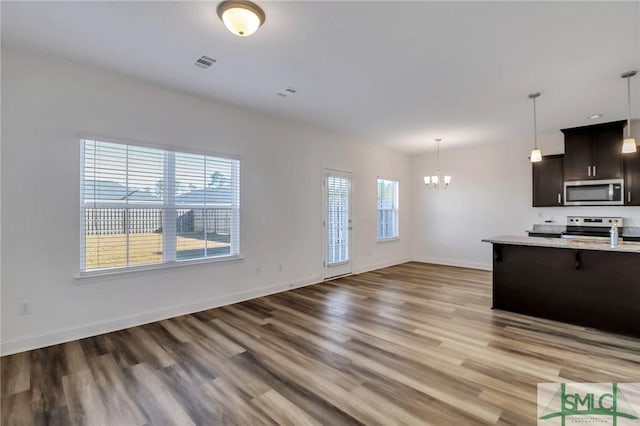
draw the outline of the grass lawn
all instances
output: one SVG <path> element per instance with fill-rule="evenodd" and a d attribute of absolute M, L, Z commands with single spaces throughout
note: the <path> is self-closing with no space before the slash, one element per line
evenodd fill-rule
<path fill-rule="evenodd" d="M 127 251 L 126 246 L 127 238 L 126 234 L 113 234 L 109 235 L 86 235 L 85 239 L 86 247 L 85 257 L 86 261 L 86 270 L 127 266 Z M 206 241 L 203 233 L 189 233 L 177 236 L 177 256 L 179 260 L 192 258 L 203 257 L 205 246 L 209 255 L 212 250 L 220 254 L 229 253 L 230 247 L 228 235 L 209 234 Z M 141 233 L 139 234 L 129 234 L 129 266 L 136 265 L 162 262 L 162 234 L 154 233 Z"/>

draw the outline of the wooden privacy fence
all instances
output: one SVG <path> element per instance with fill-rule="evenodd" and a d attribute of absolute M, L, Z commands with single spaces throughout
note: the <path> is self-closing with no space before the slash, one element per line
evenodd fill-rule
<path fill-rule="evenodd" d="M 162 233 L 163 223 L 163 209 L 155 208 L 85 208 L 84 212 L 85 218 L 85 231 L 86 235 L 122 234 L 127 232 L 132 233 L 148 233 L 153 232 Z M 176 230 L 178 234 L 193 232 L 200 233 L 204 232 L 222 234 L 229 234 L 231 223 L 231 210 L 227 209 L 177 209 Z"/>

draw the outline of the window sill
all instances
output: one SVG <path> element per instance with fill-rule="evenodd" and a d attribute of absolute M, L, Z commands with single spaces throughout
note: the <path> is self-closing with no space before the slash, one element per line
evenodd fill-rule
<path fill-rule="evenodd" d="M 84 284 L 93 281 L 108 279 L 114 279 L 120 277 L 124 277 L 135 274 L 135 275 L 160 271 L 170 269 L 177 269 L 187 267 L 192 267 L 198 265 L 205 265 L 215 263 L 224 263 L 242 261 L 244 258 L 239 254 L 220 257 L 200 259 L 176 261 L 174 262 L 123 268 L 116 268 L 93 271 L 85 272 L 81 272 L 73 277 L 76 284 Z"/>
<path fill-rule="evenodd" d="M 378 238 L 377 243 L 381 243 L 393 241 L 399 241 L 400 239 L 400 237 L 388 237 L 390 238 L 385 238 L 379 239 Z"/>

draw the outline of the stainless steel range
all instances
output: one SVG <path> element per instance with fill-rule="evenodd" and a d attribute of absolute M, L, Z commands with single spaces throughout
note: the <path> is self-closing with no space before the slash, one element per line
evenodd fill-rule
<path fill-rule="evenodd" d="M 607 239 L 611 237 L 609 231 L 614 224 L 618 226 L 618 231 L 622 236 L 623 230 L 623 217 L 594 217 L 572 216 L 568 216 L 566 230 L 561 236 L 563 238 L 578 238 L 601 239 Z"/>

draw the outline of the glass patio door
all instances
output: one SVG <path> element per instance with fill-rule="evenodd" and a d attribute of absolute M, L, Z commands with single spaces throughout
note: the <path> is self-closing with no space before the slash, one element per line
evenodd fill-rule
<path fill-rule="evenodd" d="M 351 173 L 326 170 L 323 181 L 324 189 L 324 212 L 323 229 L 325 244 L 324 277 L 329 278 L 351 273 L 351 234 L 352 230 L 351 207 Z"/>

